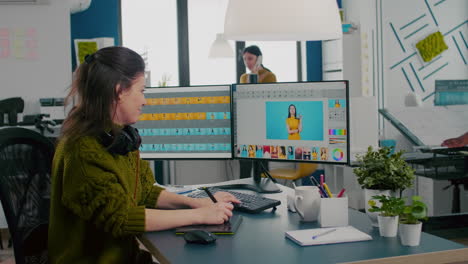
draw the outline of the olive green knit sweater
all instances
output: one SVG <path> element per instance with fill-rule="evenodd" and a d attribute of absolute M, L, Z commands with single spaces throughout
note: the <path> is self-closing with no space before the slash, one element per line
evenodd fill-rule
<path fill-rule="evenodd" d="M 138 155 L 136 151 L 123 156 L 110 154 L 94 137 L 85 137 L 75 142 L 70 143 L 63 141 L 58 144 L 53 162 L 50 218 L 49 227 L 49 255 L 51 263 L 132 263 L 139 250 L 134 236 L 145 231 L 145 208 L 154 208 L 162 188 L 154 186 L 154 177 L 146 161 L 140 160 L 137 178 L 137 163 Z"/>

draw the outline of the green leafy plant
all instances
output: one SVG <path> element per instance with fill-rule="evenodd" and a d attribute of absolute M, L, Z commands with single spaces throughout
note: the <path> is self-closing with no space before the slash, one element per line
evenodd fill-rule
<path fill-rule="evenodd" d="M 409 166 L 402 157 L 403 151 L 401 151 L 391 154 L 392 148 L 388 147 L 385 147 L 375 150 L 370 145 L 367 151 L 364 155 L 357 155 L 357 160 L 359 164 L 357 168 L 353 169 L 353 172 L 357 175 L 357 179 L 360 185 L 365 189 L 384 190 L 390 190 L 395 191 L 399 189 L 401 193 L 403 190 L 412 186 L 414 179 L 414 169 Z"/>
<path fill-rule="evenodd" d="M 171 76 L 169 74 L 165 73 L 162 75 L 162 79 L 159 81 L 158 82 L 158 86 L 161 87 L 167 87 L 169 82 L 170 80 L 171 82 Z"/>
<path fill-rule="evenodd" d="M 388 217 L 397 216 L 399 216 L 403 211 L 405 204 L 404 199 L 397 197 L 388 196 L 384 195 L 377 195 L 372 197 L 373 200 L 369 200 L 368 203 L 370 207 L 369 210 L 371 212 L 380 212 L 380 215 Z M 379 206 L 377 206 L 377 202 L 375 201 L 378 201 L 382 204 Z"/>
<path fill-rule="evenodd" d="M 405 205 L 403 210 L 400 214 L 400 223 L 405 224 L 417 224 L 422 220 L 426 220 L 427 218 L 427 207 L 420 196 L 412 196 L 412 203 L 408 205 Z"/>

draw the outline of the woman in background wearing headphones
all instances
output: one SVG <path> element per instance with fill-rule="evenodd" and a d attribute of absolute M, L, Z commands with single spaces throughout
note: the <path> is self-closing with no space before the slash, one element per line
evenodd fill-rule
<path fill-rule="evenodd" d="M 264 67 L 262 63 L 262 53 L 259 47 L 255 45 L 253 45 L 245 48 L 243 52 L 244 63 L 249 70 L 254 74 L 258 74 L 258 83 L 270 83 L 277 82 L 275 74 L 271 72 L 268 68 Z M 249 83 L 249 77 L 248 79 L 249 74 L 244 73 L 240 78 L 240 83 Z"/>
<path fill-rule="evenodd" d="M 254 82 L 263 83 L 272 83 L 277 82 L 275 74 L 271 72 L 268 68 L 264 67 L 262 63 L 262 59 L 263 55 L 259 47 L 254 45 L 244 48 L 243 55 L 244 63 L 249 70 L 253 74 L 258 74 L 258 79 Z M 252 161 L 239 160 L 240 168 L 240 178 L 247 178 L 251 177 L 252 169 Z M 263 167 L 268 167 L 267 162 L 263 161 L 255 161 L 254 166 L 254 174 L 262 174 L 262 168 L 259 162 L 263 162 L 264 163 Z M 253 82 L 248 77 L 252 74 L 243 73 L 240 78 L 240 83 L 249 83 Z"/>
<path fill-rule="evenodd" d="M 57 146 L 52 169 L 52 185 L 49 230 L 49 258 L 51 263 L 152 263 L 150 253 L 140 250 L 135 237 L 143 232 L 170 229 L 180 226 L 196 224 L 221 224 L 232 215 L 233 203 L 240 203 L 231 194 L 218 192 L 214 195 L 219 203 L 214 203 L 208 198 L 196 199 L 174 194 L 154 185 L 155 181 L 147 161 L 140 160 L 138 151 L 140 140 L 137 130 L 129 126 L 138 120 L 145 101 L 143 92 L 145 87 L 143 59 L 132 50 L 121 47 L 110 47 L 102 49 L 87 57 L 75 72 L 71 90 L 67 97 L 67 102 L 74 98 L 76 102 L 63 124 L 61 137 Z"/>

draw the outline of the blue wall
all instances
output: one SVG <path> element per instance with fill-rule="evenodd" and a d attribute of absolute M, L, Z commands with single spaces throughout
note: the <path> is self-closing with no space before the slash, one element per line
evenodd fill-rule
<path fill-rule="evenodd" d="M 74 39 L 86 38 L 109 37 L 113 37 L 116 45 L 121 45 L 120 40 L 121 39 L 120 32 L 120 0 L 93 0 L 89 8 L 82 12 L 71 15 L 71 31 L 72 53 L 72 66 L 74 70 L 76 67 L 76 58 L 74 48 Z"/>
<path fill-rule="evenodd" d="M 306 53 L 307 75 L 307 81 L 322 81 L 322 42 L 320 41 L 307 41 L 306 44 Z"/>

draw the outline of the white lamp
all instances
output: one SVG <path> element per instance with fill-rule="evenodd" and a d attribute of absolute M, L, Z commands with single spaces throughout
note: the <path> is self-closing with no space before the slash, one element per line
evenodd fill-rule
<path fill-rule="evenodd" d="M 224 58 L 233 57 L 234 55 L 233 49 L 231 47 L 227 41 L 224 37 L 224 34 L 220 33 L 218 33 L 217 35 L 216 33 L 216 38 L 211 47 L 209 53 L 209 58 Z"/>
<path fill-rule="evenodd" d="M 225 18 L 225 23 L 224 32 L 226 39 L 239 40 L 271 41 L 278 40 L 291 40 L 295 41 L 318 40 L 325 40 L 341 38 L 342 34 L 341 22 L 337 2 L 336 0 L 230 0 L 228 6 Z"/>
<path fill-rule="evenodd" d="M 91 0 L 69 0 L 70 4 L 70 13 L 73 14 L 75 14 L 84 11 L 89 8 L 90 4 L 91 4 Z"/>

